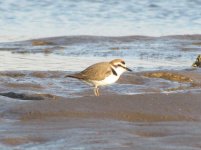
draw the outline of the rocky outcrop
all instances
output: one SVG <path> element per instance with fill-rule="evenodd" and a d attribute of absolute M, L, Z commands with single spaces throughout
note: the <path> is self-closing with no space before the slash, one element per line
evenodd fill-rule
<path fill-rule="evenodd" d="M 192 65 L 192 67 L 201 67 L 201 54 L 197 56 L 199 57 L 196 58 L 196 60 Z"/>

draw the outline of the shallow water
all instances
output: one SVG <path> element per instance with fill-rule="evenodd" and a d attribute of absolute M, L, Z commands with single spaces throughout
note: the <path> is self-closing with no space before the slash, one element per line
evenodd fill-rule
<path fill-rule="evenodd" d="M 122 58 L 126 60 L 128 66 L 135 71 L 153 70 L 164 69 L 179 69 L 190 68 L 197 56 L 200 52 L 201 48 L 200 39 L 201 41 L 201 36 L 186 36 L 160 37 L 156 38 L 150 37 L 140 37 L 136 36 L 130 37 L 106 37 L 88 36 L 62 37 L 37 40 L 42 42 L 45 41 L 51 42 L 43 45 L 34 45 L 35 43 L 31 41 L 8 43 L 0 43 L 0 71 L 11 70 L 51 70 L 74 71 L 79 71 L 94 63 L 102 61 L 109 61 L 115 58 Z"/>
<path fill-rule="evenodd" d="M 50 96 L 74 97 L 94 94 L 92 93 L 91 87 L 75 79 L 64 78 L 65 75 L 75 72 L 80 71 L 93 64 L 102 61 L 109 61 L 116 58 L 123 58 L 126 62 L 127 66 L 133 70 L 133 74 L 130 76 L 123 76 L 119 83 L 103 88 L 104 93 L 108 94 L 107 91 L 110 93 L 127 94 L 153 93 L 162 92 L 181 92 L 186 89 L 192 90 L 192 83 L 188 82 L 173 81 L 165 79 L 155 79 L 147 77 L 139 73 L 146 71 L 169 70 L 192 70 L 191 66 L 200 52 L 201 48 L 200 42 L 201 40 L 201 36 L 197 35 L 185 36 L 151 37 L 134 36 L 132 37 L 109 37 L 87 36 L 58 37 L 52 38 L 40 39 L 32 41 L 28 41 L 5 43 L 0 43 L 0 69 L 2 76 L 0 77 L 0 81 L 2 85 L 1 89 L 1 93 L 8 95 L 14 94 L 12 92 L 26 95 L 18 95 L 18 97 L 28 98 L 37 97 L 40 93 L 39 97 L 47 97 L 46 93 Z M 22 76 L 14 76 L 21 72 L 22 70 Z M 196 90 L 200 91 L 197 85 L 193 89 Z M 12 71 L 9 73 L 5 73 L 5 71 Z M 192 74 L 199 74 L 199 71 Z M 55 72 L 47 72 L 49 71 L 57 71 Z"/>
<path fill-rule="evenodd" d="M 32 1 L 26 0 L 22 0 L 19 2 L 15 0 L 0 1 L 0 41 L 14 41 L 18 40 L 42 37 L 47 37 L 69 35 L 102 35 L 111 36 L 134 35 L 140 35 L 159 36 L 164 35 L 187 34 L 201 34 L 200 28 L 201 24 L 201 20 L 200 18 L 201 12 L 200 8 L 201 2 L 198 0 L 171 0 L 167 1 L 157 0 L 147 0 L 135 1 L 137 0 L 120 1 L 112 0 L 108 1 L 100 0 L 96 1 L 86 0 L 87 1 L 79 0 L 62 0 L 58 1 L 44 0 L 43 1 L 37 0 Z"/>

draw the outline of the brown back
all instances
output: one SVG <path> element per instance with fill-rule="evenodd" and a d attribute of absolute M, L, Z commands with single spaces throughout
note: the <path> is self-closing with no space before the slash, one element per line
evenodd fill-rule
<path fill-rule="evenodd" d="M 79 78 L 77 79 L 88 80 L 102 80 L 106 77 L 110 75 L 112 72 L 109 62 L 100 62 L 102 63 L 97 63 L 91 66 L 90 66 L 84 70 L 82 72 L 70 75 L 68 75 L 68 77 Z"/>

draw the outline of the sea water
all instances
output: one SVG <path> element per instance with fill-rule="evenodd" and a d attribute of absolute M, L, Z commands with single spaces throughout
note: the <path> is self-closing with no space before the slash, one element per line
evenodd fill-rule
<path fill-rule="evenodd" d="M 3 1 L 0 1 L 0 41 L 13 41 L 25 39 L 44 37 L 64 36 L 75 35 L 96 35 L 114 36 L 137 35 L 162 36 L 163 35 L 188 34 L 200 34 L 201 32 L 200 28 L 201 24 L 201 0 L 170 0 L 166 1 L 162 0 L 118 0 L 62 0 L 55 1 L 49 0 L 9 0 Z"/>

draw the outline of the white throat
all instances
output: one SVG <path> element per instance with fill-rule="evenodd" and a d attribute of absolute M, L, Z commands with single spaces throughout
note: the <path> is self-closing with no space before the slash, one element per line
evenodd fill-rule
<path fill-rule="evenodd" d="M 116 72 L 118 77 L 120 77 L 120 75 L 124 73 L 126 70 L 124 68 L 120 67 L 114 68 L 116 67 L 111 66 L 115 71 Z"/>

